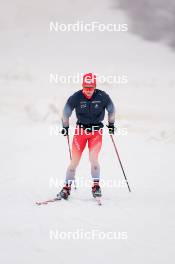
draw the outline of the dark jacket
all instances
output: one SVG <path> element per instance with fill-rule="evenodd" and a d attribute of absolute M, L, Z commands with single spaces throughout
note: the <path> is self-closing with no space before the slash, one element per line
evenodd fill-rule
<path fill-rule="evenodd" d="M 71 96 L 69 98 L 67 101 L 63 111 L 63 119 L 62 117 L 64 127 L 68 127 L 69 125 L 69 118 L 71 115 L 73 110 L 75 109 L 76 114 L 77 118 L 77 124 L 87 125 L 100 125 L 104 119 L 105 113 L 105 109 L 107 110 L 108 114 L 108 122 L 110 123 L 114 123 L 115 121 L 115 108 L 113 103 L 111 99 L 107 93 L 101 90 L 97 89 L 95 89 L 94 93 L 91 99 L 87 99 L 82 92 L 82 90 L 80 90 L 75 93 Z"/>

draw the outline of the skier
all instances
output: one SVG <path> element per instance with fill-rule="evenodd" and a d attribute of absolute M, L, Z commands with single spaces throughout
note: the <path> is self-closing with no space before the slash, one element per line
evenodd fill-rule
<path fill-rule="evenodd" d="M 102 143 L 102 131 L 104 126 L 102 122 L 104 119 L 106 109 L 108 113 L 108 125 L 107 125 L 110 134 L 114 134 L 115 129 L 114 125 L 115 121 L 115 108 L 113 103 L 111 99 L 107 93 L 103 91 L 96 88 L 96 77 L 93 73 L 88 73 L 83 76 L 83 81 L 82 85 L 83 89 L 76 92 L 68 99 L 64 108 L 62 120 L 63 124 L 63 128 L 61 132 L 65 136 L 69 136 L 69 119 L 71 115 L 73 110 L 75 109 L 77 120 L 72 146 L 72 158 L 70 164 L 67 169 L 66 175 L 65 184 L 61 191 L 56 195 L 66 200 L 70 194 L 71 190 L 71 185 L 75 178 L 75 172 L 80 160 L 82 154 L 87 142 L 88 142 L 89 154 L 89 158 L 91 165 L 91 172 L 93 183 L 92 190 L 92 194 L 94 198 L 101 197 L 101 189 L 99 184 L 100 180 L 100 166 L 98 160 L 99 153 L 101 149 Z"/>

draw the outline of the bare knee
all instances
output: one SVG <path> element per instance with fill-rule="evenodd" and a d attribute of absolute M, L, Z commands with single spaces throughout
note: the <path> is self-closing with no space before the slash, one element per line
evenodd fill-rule
<path fill-rule="evenodd" d="M 80 162 L 72 162 L 74 163 L 71 162 L 68 168 L 70 171 L 74 172 L 76 169 L 79 163 Z"/>

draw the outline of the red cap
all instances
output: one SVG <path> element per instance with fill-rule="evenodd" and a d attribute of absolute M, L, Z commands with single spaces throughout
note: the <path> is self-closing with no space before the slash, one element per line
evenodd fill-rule
<path fill-rule="evenodd" d="M 96 86 L 96 75 L 95 75 L 92 73 L 88 73 L 83 76 L 83 81 L 82 86 L 84 87 L 88 87 L 95 88 Z"/>

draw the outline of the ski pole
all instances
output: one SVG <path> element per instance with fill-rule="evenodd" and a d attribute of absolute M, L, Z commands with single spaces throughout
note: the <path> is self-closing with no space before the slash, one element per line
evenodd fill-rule
<path fill-rule="evenodd" d="M 70 139 L 68 134 L 67 137 L 67 141 L 69 150 L 70 160 L 72 160 L 71 150 L 70 145 Z M 74 180 L 74 185 L 75 191 L 77 189 L 75 179 Z"/>
<path fill-rule="evenodd" d="M 70 146 L 70 142 L 69 135 L 67 135 L 67 139 L 68 145 L 69 150 L 70 160 L 72 160 L 71 150 Z"/>
<path fill-rule="evenodd" d="M 70 139 L 68 133 L 66 134 L 68 146 L 69 150 L 70 160 L 72 160 L 71 150 L 70 145 Z M 62 124 L 64 132 L 65 132 L 64 121 L 63 123 L 63 118 L 60 120 L 62 120 Z M 69 128 L 69 127 L 68 126 L 68 128 Z M 65 134 L 64 133 L 64 135 L 65 135 Z"/>
<path fill-rule="evenodd" d="M 127 178 L 122 164 L 118 151 L 114 140 L 113 135 L 110 135 L 112 142 L 114 146 L 115 151 L 117 155 L 121 168 L 126 182 L 128 187 L 129 192 L 131 192 L 131 191 Z"/>

